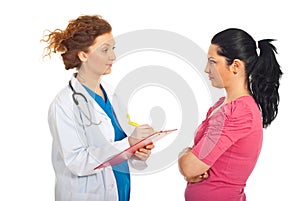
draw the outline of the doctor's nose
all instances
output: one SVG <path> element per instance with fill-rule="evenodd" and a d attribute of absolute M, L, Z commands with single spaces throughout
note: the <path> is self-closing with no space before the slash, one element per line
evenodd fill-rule
<path fill-rule="evenodd" d="M 110 55 L 110 60 L 112 61 L 116 60 L 116 56 L 114 51 L 112 51 Z"/>

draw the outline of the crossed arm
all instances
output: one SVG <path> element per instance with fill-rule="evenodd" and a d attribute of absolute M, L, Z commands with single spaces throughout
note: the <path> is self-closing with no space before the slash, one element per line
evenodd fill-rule
<path fill-rule="evenodd" d="M 209 169 L 211 167 L 200 160 L 191 152 L 192 148 L 188 147 L 187 147 L 179 154 L 178 163 L 180 173 L 183 175 L 188 182 L 200 182 L 207 178 L 209 176 L 207 172 Z"/>

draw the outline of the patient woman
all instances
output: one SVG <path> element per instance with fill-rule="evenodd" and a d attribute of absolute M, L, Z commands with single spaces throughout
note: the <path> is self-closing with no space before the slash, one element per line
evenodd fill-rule
<path fill-rule="evenodd" d="M 276 117 L 278 112 L 279 99 L 278 88 L 282 72 L 275 56 L 276 48 L 270 43 L 274 40 L 267 39 L 256 42 L 249 34 L 240 29 L 231 28 L 220 32 L 213 37 L 208 52 L 208 61 L 205 70 L 213 86 L 221 89 L 225 89 L 226 93 L 226 97 L 221 97 L 208 111 L 205 119 L 198 128 L 195 133 L 194 143 L 193 147 L 189 147 L 182 151 L 179 157 L 178 163 L 180 171 L 187 181 L 187 186 L 185 192 L 185 201 L 246 201 L 246 196 L 244 190 L 247 180 L 254 168 L 260 153 L 263 139 L 263 129 L 269 126 Z"/>

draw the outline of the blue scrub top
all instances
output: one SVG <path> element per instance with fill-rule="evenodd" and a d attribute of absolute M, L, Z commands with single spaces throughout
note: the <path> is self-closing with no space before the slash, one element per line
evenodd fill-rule
<path fill-rule="evenodd" d="M 129 201 L 130 197 L 130 177 L 128 165 L 127 161 L 125 161 L 117 165 L 112 166 L 113 168 L 114 175 L 116 179 L 118 190 L 119 201 Z M 126 135 L 120 126 L 117 119 L 115 114 L 114 113 L 113 108 L 102 85 L 100 85 L 101 88 L 104 94 L 105 98 L 105 102 L 102 97 L 95 93 L 87 87 L 83 85 L 84 87 L 88 92 L 105 112 L 109 117 L 110 118 L 115 131 L 115 141 L 118 141 L 123 139 L 128 136 L 126 136 Z"/>

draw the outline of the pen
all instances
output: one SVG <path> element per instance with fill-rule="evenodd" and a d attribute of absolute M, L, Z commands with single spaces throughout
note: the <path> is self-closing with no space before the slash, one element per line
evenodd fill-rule
<path fill-rule="evenodd" d="M 130 120 L 130 116 L 128 113 L 126 116 L 128 120 L 128 124 L 131 125 L 135 127 L 139 126 L 139 124 Z"/>
<path fill-rule="evenodd" d="M 141 125 L 136 122 L 130 120 L 130 116 L 128 113 L 126 116 L 128 120 L 128 124 L 134 126 L 135 127 L 139 127 L 137 126 Z M 154 132 L 157 132 L 155 129 Z"/>

